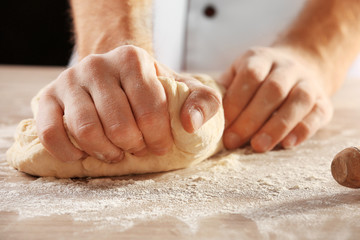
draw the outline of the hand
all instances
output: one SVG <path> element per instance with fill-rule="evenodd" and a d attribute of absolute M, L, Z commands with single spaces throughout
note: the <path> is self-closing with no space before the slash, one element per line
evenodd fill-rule
<path fill-rule="evenodd" d="M 331 103 L 324 89 L 326 77 L 316 66 L 315 62 L 308 61 L 297 52 L 290 49 L 272 48 L 254 48 L 235 61 L 228 71 L 224 73 L 220 81 L 228 89 L 223 101 L 226 121 L 226 128 L 224 132 L 224 145 L 229 149 L 238 148 L 249 141 L 256 152 L 264 152 L 272 149 L 279 143 L 285 148 L 290 148 L 299 144 L 310 137 L 321 127 L 330 121 L 333 112 Z"/>
<path fill-rule="evenodd" d="M 193 132 L 215 114 L 221 104 L 221 98 L 211 89 L 203 85 L 193 78 L 181 76 L 161 65 L 156 61 L 143 49 L 132 46 L 121 46 L 105 54 L 91 55 L 85 58 L 77 65 L 64 71 L 57 79 L 50 84 L 40 96 L 39 105 L 39 111 L 36 119 L 38 134 L 41 142 L 53 156 L 63 161 L 71 161 L 80 159 L 89 155 L 108 163 L 120 161 L 124 155 L 124 151 L 139 156 L 143 156 L 149 151 L 160 156 L 166 153 L 172 148 L 173 142 L 170 126 L 166 94 L 157 76 L 170 76 L 188 85 L 190 93 L 181 110 L 181 119 L 184 129 L 189 132 Z M 65 117 L 68 130 L 83 151 L 81 151 L 72 144 L 67 136 L 63 122 L 63 116 Z"/>

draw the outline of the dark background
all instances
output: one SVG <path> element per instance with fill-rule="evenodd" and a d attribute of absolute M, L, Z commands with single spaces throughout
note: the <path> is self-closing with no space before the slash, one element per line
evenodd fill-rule
<path fill-rule="evenodd" d="M 69 5 L 67 0 L 37 0 L 33 1 L 25 0 L 18 1 L 16 0 L 1 0 L 0 15 L 0 64 L 44 65 L 58 65 L 62 66 L 67 65 L 71 54 L 73 44 L 72 35 L 72 28 Z"/>

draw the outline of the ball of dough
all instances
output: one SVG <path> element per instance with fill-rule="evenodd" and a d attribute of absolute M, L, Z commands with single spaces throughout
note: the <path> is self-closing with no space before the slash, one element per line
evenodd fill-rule
<path fill-rule="evenodd" d="M 12 166 L 20 171 L 36 176 L 48 176 L 60 178 L 91 177 L 122 176 L 121 175 L 161 172 L 183 168 L 198 163 L 211 156 L 223 148 L 221 137 L 224 129 L 224 114 L 222 109 L 199 129 L 194 133 L 190 134 L 183 129 L 179 116 L 182 105 L 186 99 L 190 92 L 188 88 L 185 84 L 168 77 L 158 77 L 162 84 L 166 92 L 168 102 L 172 133 L 174 140 L 174 144 L 170 152 L 165 155 L 160 156 L 149 154 L 143 157 L 139 157 L 126 153 L 124 158 L 121 162 L 114 164 L 108 164 L 89 156 L 85 159 L 72 162 L 64 162 L 57 159 L 50 155 L 41 143 L 37 135 L 35 123 L 35 119 L 28 119 L 21 121 L 17 128 L 15 136 L 15 141 L 11 148 L 6 153 L 8 163 Z M 222 90 L 211 77 L 204 75 L 194 75 L 194 77 L 222 94 Z M 35 116 L 36 116 L 39 99 L 37 95 L 32 102 L 32 108 Z"/>

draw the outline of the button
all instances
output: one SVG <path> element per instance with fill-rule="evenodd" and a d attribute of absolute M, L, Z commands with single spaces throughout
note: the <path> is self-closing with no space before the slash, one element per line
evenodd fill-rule
<path fill-rule="evenodd" d="M 213 5 L 209 5 L 205 7 L 203 12 L 206 17 L 211 18 L 215 17 L 216 13 L 216 9 Z"/>

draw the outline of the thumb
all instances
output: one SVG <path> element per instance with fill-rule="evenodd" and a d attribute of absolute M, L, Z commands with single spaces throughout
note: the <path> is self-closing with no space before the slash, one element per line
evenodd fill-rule
<path fill-rule="evenodd" d="M 199 129 L 200 127 L 215 115 L 218 111 L 222 103 L 220 94 L 213 89 L 205 85 L 201 85 L 190 91 L 191 91 L 184 103 L 181 110 L 180 115 L 181 122 L 184 128 L 187 132 L 192 133 Z"/>

